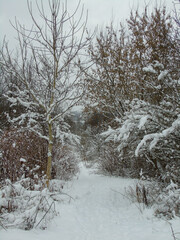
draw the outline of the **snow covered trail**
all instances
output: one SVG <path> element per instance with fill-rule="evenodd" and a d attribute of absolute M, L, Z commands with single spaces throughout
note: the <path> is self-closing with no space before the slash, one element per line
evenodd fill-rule
<path fill-rule="evenodd" d="M 134 180 L 113 177 L 101 176 L 93 173 L 91 169 L 86 169 L 82 163 L 81 166 L 81 172 L 78 179 L 76 180 L 70 185 L 64 191 L 74 198 L 68 203 L 60 203 L 57 210 L 61 213 L 51 223 L 47 230 L 34 229 L 30 231 L 24 231 L 15 229 L 6 231 L 2 230 L 0 233 L 0 239 L 3 240 L 173 240 L 172 234 L 168 223 L 164 221 L 153 218 L 151 210 L 146 210 L 142 214 L 139 209 L 120 194 L 118 192 L 124 193 L 124 188 L 132 184 Z M 175 231 L 178 230 L 178 220 L 175 220 Z"/>

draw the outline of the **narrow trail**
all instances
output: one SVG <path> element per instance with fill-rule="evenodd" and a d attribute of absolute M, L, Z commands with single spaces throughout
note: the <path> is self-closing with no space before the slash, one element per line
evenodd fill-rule
<path fill-rule="evenodd" d="M 92 169 L 87 169 L 82 163 L 79 177 L 67 186 L 64 190 L 67 194 L 71 195 L 74 200 L 72 200 L 68 203 L 60 203 L 57 209 L 60 214 L 53 220 L 48 229 L 44 231 L 38 230 L 33 230 L 28 232 L 17 230 L 10 230 L 12 234 L 13 238 L 10 238 L 11 235 L 4 232 L 2 240 L 25 240 L 30 238 L 33 240 L 172 240 L 170 228 L 168 223 L 152 217 L 152 210 L 145 210 L 142 214 L 138 208 L 124 197 L 119 192 L 124 193 L 124 188 L 134 183 L 134 180 L 113 177 L 101 176 L 93 173 Z M 16 237 L 16 231 L 21 231 L 17 239 Z"/>
<path fill-rule="evenodd" d="M 81 168 L 81 172 L 78 180 L 73 185 L 69 192 L 76 200 L 70 205 L 63 209 L 61 223 L 59 221 L 58 226 L 60 232 L 63 232 L 64 240 L 139 240 L 155 240 L 166 239 L 170 240 L 171 236 L 170 229 L 167 223 L 163 222 L 159 222 L 159 220 L 155 219 L 148 220 L 148 215 L 152 216 L 152 212 L 147 210 L 145 214 L 142 214 L 140 210 L 125 197 L 123 195 L 125 188 L 134 183 L 134 180 L 113 177 L 101 176 L 93 173 L 92 169 L 86 169 L 82 163 Z"/>

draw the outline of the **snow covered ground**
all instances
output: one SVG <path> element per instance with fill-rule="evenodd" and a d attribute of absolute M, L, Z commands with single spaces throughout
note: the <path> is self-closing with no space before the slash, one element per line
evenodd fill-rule
<path fill-rule="evenodd" d="M 151 209 L 147 209 L 141 212 L 136 205 L 131 203 L 127 198 L 123 197 L 120 193 L 124 193 L 124 188 L 134 183 L 134 180 L 113 177 L 101 176 L 94 173 L 92 169 L 88 169 L 81 163 L 81 171 L 79 177 L 72 182 L 67 184 L 65 192 L 73 197 L 70 202 L 61 203 L 56 207 L 59 212 L 58 216 L 54 218 L 47 230 L 34 229 L 30 231 L 25 231 L 16 229 L 2 230 L 0 233 L 0 239 L 3 240 L 79 240 L 169 240 L 173 239 L 171 229 L 168 222 L 153 217 Z M 180 232 L 180 222 L 178 218 L 170 222 L 173 224 L 174 233 Z"/>

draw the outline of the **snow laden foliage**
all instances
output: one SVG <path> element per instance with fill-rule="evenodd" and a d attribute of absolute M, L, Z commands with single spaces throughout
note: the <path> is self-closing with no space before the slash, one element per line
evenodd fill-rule
<path fill-rule="evenodd" d="M 64 79 L 57 79 L 57 83 L 56 90 L 51 90 L 54 92 L 48 93 L 51 91 L 48 80 L 42 84 L 42 79 L 35 83 L 31 82 L 33 86 L 29 86 L 28 89 L 21 83 L 21 81 L 15 77 L 12 77 L 9 89 L 4 96 L 9 103 L 9 108 L 6 112 L 6 116 L 9 123 L 12 127 L 27 129 L 36 133 L 42 138 L 48 140 L 48 124 L 53 124 L 52 128 L 54 132 L 53 135 L 56 139 L 59 138 L 64 142 L 64 138 L 67 138 L 68 136 L 69 127 L 65 120 L 65 115 L 69 114 L 69 109 L 74 105 L 76 101 L 70 101 L 66 99 L 76 98 L 75 93 L 72 87 L 68 80 L 65 84 Z M 53 95 L 54 93 L 55 103 L 49 105 L 52 93 Z M 34 74 L 31 78 L 37 79 L 36 73 L 31 73 Z M 52 114 L 51 121 L 49 118 Z M 73 136 L 70 136 L 72 141 Z M 50 75 L 53 75 L 52 71 Z M 37 99 L 34 97 L 37 96 Z M 29 81 L 29 79 L 26 80 Z"/>
<path fill-rule="evenodd" d="M 27 230 L 34 228 L 38 228 L 45 229 L 54 216 L 58 214 L 55 207 L 57 201 L 61 201 L 63 199 L 62 194 L 62 189 L 65 181 L 70 180 L 77 174 L 79 170 L 78 165 L 79 161 L 78 154 L 74 154 L 75 147 L 67 145 L 67 140 L 64 136 L 64 145 L 56 143 L 52 156 L 52 177 L 57 179 L 50 181 L 49 189 L 45 188 L 46 184 L 46 177 L 45 173 L 47 164 L 47 155 L 48 145 L 47 141 L 31 131 L 20 131 L 16 129 L 4 133 L 0 140 L 0 145 L 1 153 L 0 157 L 1 175 L 0 182 L 1 180 L 0 201 L 0 219 L 1 217 L 0 225 L 6 228 L 19 228 Z"/>
<path fill-rule="evenodd" d="M 10 111 L 6 113 L 7 119 L 9 121 L 10 125 L 17 128 L 21 128 L 29 130 L 39 134 L 39 136 L 47 140 L 49 139 L 46 136 L 46 132 L 43 132 L 43 126 L 45 129 L 46 123 L 44 119 L 44 111 L 43 111 L 39 108 L 38 104 L 34 103 L 28 91 L 24 89 L 21 90 L 21 89 L 14 84 L 12 83 L 11 87 L 12 89 L 7 92 L 5 96 L 8 101 L 9 101 L 10 105 Z"/>
<path fill-rule="evenodd" d="M 161 132 L 159 133 L 155 133 L 149 134 L 144 136 L 140 143 L 139 143 L 135 152 L 135 155 L 138 156 L 140 151 L 143 147 L 147 145 L 147 142 L 149 142 L 149 149 L 150 151 L 153 150 L 161 139 L 165 139 L 167 138 L 176 131 L 180 129 L 180 115 L 178 115 L 177 119 L 174 121 L 170 127 L 165 129 Z M 145 119 L 147 117 L 146 115 Z M 144 122 L 144 119 L 143 120 Z"/>
<path fill-rule="evenodd" d="M 161 217 L 165 217 L 169 219 L 173 218 L 174 217 L 180 217 L 180 190 L 179 186 L 171 181 L 171 183 L 167 186 L 163 188 L 161 188 L 157 197 L 156 200 L 154 207 L 155 211 L 155 215 Z M 154 187 L 155 186 L 151 186 L 151 191 Z"/>
<path fill-rule="evenodd" d="M 1 226 L 6 229 L 9 228 L 18 228 L 22 229 L 27 230 L 34 228 L 46 229 L 49 223 L 58 213 L 56 210 L 56 203 L 63 201 L 62 191 L 63 183 L 62 181 L 51 181 L 49 189 L 44 189 L 45 179 L 38 179 L 38 182 L 32 186 L 31 179 L 29 178 L 25 178 L 13 183 L 7 179 L 5 185 L 1 188 L 0 193 L 0 204 Z"/>
<path fill-rule="evenodd" d="M 175 182 L 179 182 L 178 177 L 180 169 L 179 157 L 180 137 L 179 135 L 180 125 L 179 109 L 174 109 L 174 106 L 169 102 L 163 101 L 159 106 L 153 105 L 137 99 L 134 99 L 130 105 L 130 110 L 125 115 L 123 119 L 117 119 L 119 127 L 115 129 L 110 128 L 101 135 L 105 138 L 105 142 L 113 144 L 118 153 L 119 167 L 126 171 L 126 168 L 130 170 L 132 176 L 138 177 L 142 169 L 144 175 L 155 177 L 159 177 L 167 182 L 172 178 Z"/>
<path fill-rule="evenodd" d="M 143 177 L 142 175 L 142 179 L 137 183 L 126 188 L 125 192 L 125 196 L 129 199 L 131 199 L 132 202 L 140 204 L 140 209 L 151 208 L 152 208 L 155 216 L 159 218 L 164 218 L 165 220 L 169 219 L 168 220 L 176 217 L 180 217 L 180 190 L 179 186 L 172 181 L 171 180 L 169 184 L 164 184 L 164 183 L 151 180 L 152 181 L 143 181 Z"/>
<path fill-rule="evenodd" d="M 52 174 L 53 178 L 67 181 L 70 180 L 72 180 L 74 176 L 76 176 L 79 171 L 79 167 L 78 166 L 80 159 L 79 155 L 76 150 L 75 147 L 64 145 L 65 146 L 60 146 L 56 145 L 56 146 L 58 150 L 54 150 L 53 154 L 53 158 L 52 169 L 53 169 Z"/>

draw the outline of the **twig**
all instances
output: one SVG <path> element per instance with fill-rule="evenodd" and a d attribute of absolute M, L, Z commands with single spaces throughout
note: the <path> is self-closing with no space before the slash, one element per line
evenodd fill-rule
<path fill-rule="evenodd" d="M 175 235 L 174 230 L 171 223 L 168 222 L 170 226 L 172 234 L 174 240 L 178 240 L 177 239 Z"/>
<path fill-rule="evenodd" d="M 73 197 L 66 193 L 61 192 L 61 194 L 68 196 L 70 199 L 75 200 Z"/>
<path fill-rule="evenodd" d="M 127 199 L 131 202 L 132 202 L 131 198 L 129 198 L 129 197 L 125 195 L 120 192 L 117 191 L 113 189 L 111 189 L 112 191 L 117 193 L 121 195 Z M 143 212 L 141 208 L 135 203 L 134 202 L 135 205 L 141 213 L 142 215 Z"/>
<path fill-rule="evenodd" d="M 1 222 L 0 221 L 0 225 L 4 230 L 8 231 L 7 230 Z"/>
<path fill-rule="evenodd" d="M 54 204 L 56 203 L 52 202 L 49 208 L 41 219 L 35 227 L 37 227 L 42 221 L 50 210 L 53 204 Z"/>

